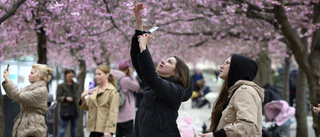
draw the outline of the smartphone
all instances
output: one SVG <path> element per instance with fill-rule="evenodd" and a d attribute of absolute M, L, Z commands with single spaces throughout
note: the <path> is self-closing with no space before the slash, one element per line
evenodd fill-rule
<path fill-rule="evenodd" d="M 10 65 L 8 63 L 7 68 L 6 70 L 9 71 L 9 67 Z"/>
<path fill-rule="evenodd" d="M 151 34 L 156 31 L 159 27 L 157 27 L 153 26 L 148 32 L 150 34 Z"/>
<path fill-rule="evenodd" d="M 93 81 L 91 82 L 89 82 L 89 87 L 91 86 L 93 87 L 89 88 L 93 90 L 95 86 L 95 82 Z"/>
<path fill-rule="evenodd" d="M 315 107 L 311 104 L 309 105 L 311 110 Z"/>

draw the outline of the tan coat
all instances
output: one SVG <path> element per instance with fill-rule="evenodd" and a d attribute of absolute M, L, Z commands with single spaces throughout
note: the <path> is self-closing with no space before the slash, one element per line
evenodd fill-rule
<path fill-rule="evenodd" d="M 21 111 L 14 121 L 14 124 L 12 136 L 15 137 L 25 137 L 29 136 L 40 137 L 46 137 L 47 128 L 45 122 L 44 116 L 48 109 L 47 106 L 48 91 L 46 86 L 46 82 L 44 81 L 39 81 L 35 82 L 21 90 L 20 91 L 17 87 L 12 81 L 5 82 L 2 83 L 2 84 L 5 91 L 8 97 L 17 102 L 20 103 L 20 107 Z"/>
<path fill-rule="evenodd" d="M 88 110 L 88 115 L 87 130 L 96 132 L 105 133 L 103 132 L 115 133 L 116 129 L 117 120 L 119 107 L 119 94 L 114 86 L 110 83 L 107 86 L 101 93 L 97 94 L 99 87 L 95 87 L 93 93 L 86 98 L 82 103 L 80 107 L 81 108 L 85 110 Z"/>
<path fill-rule="evenodd" d="M 238 80 L 229 90 L 229 98 L 234 90 L 238 88 L 232 97 L 229 104 L 226 108 L 222 113 L 222 116 L 217 127 L 217 130 L 224 129 L 227 137 L 262 137 L 262 104 L 264 97 L 264 90 L 254 83 L 249 81 L 243 80 Z"/>

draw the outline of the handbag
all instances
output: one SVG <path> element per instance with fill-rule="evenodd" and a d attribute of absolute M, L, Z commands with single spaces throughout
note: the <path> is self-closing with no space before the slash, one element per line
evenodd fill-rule
<path fill-rule="evenodd" d="M 77 111 L 75 107 L 74 103 L 67 103 L 69 104 L 65 106 L 61 106 L 60 109 L 60 118 L 63 120 L 69 120 L 77 116 Z"/>

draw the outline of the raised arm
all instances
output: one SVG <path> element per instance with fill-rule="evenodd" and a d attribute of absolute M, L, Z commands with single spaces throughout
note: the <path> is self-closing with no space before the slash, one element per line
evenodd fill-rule
<path fill-rule="evenodd" d="M 136 20 L 135 34 L 133 35 L 131 44 L 131 48 L 130 52 L 132 63 L 139 76 L 140 77 L 141 77 L 141 73 L 139 68 L 137 60 L 137 56 L 140 52 L 138 37 L 139 36 L 143 34 L 143 25 L 142 18 L 140 14 L 141 9 L 142 11 L 143 3 L 139 3 L 134 9 L 134 13 Z M 143 81 L 145 81 L 142 78 L 140 79 Z"/>
<path fill-rule="evenodd" d="M 141 11 L 143 7 L 143 3 L 139 3 L 135 8 L 134 6 L 134 12 L 136 20 L 136 30 L 143 31 L 143 25 L 142 18 L 140 14 L 140 10 Z"/>

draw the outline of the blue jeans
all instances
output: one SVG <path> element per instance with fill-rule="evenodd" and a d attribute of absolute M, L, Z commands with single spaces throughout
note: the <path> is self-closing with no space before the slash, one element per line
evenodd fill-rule
<path fill-rule="evenodd" d="M 69 121 L 71 122 L 71 133 L 70 131 L 71 137 L 76 137 L 77 122 L 78 118 L 79 117 L 76 117 L 69 120 L 65 120 L 67 121 L 60 119 L 60 128 L 58 134 L 58 136 L 56 137 L 64 137 L 64 135 L 66 131 Z"/>

